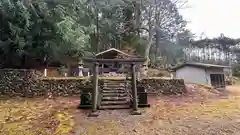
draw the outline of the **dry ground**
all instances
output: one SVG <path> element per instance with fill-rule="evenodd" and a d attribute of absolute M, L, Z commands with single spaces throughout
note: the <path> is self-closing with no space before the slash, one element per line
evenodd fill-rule
<path fill-rule="evenodd" d="M 79 103 L 79 97 L 47 99 L 37 98 L 39 99 L 16 99 L 6 100 L 2 99 L 0 102 L 0 135 L 142 135 L 146 134 L 153 135 L 240 135 L 240 86 L 234 86 L 228 87 L 228 91 L 221 92 L 214 90 L 210 90 L 206 88 L 201 88 L 190 85 L 188 87 L 189 94 L 182 96 L 149 96 L 149 102 L 153 105 L 149 108 L 140 110 L 144 113 L 140 116 L 129 116 L 130 110 L 105 111 L 101 111 L 99 117 L 95 118 L 87 118 L 88 111 L 75 109 Z"/>

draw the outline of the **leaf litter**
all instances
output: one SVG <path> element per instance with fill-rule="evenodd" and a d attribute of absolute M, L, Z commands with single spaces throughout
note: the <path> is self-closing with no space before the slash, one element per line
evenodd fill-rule
<path fill-rule="evenodd" d="M 95 118 L 88 118 L 87 115 L 89 111 L 80 110 L 76 109 L 79 103 L 79 97 L 65 97 L 50 99 L 44 99 L 40 98 L 32 99 L 17 99 L 1 100 L 0 105 L 0 135 L 105 135 L 142 135 L 146 134 L 151 135 L 206 135 L 210 134 L 227 135 L 238 134 L 240 131 L 240 91 L 240 87 L 236 88 L 234 85 L 234 91 L 230 91 L 223 93 L 207 87 L 201 86 L 192 86 L 192 85 L 188 87 L 188 94 L 183 96 L 150 96 L 149 101 L 152 107 L 150 108 L 140 110 L 144 113 L 140 116 L 134 116 L 130 115 L 130 110 L 101 111 L 99 117 Z"/>

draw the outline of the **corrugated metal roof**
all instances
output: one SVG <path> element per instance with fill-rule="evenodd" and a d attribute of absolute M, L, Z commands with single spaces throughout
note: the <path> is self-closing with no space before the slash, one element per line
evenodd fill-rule
<path fill-rule="evenodd" d="M 186 66 L 190 66 L 202 68 L 230 68 L 230 66 L 220 65 L 211 64 L 201 63 L 184 63 L 180 65 L 173 68 L 171 69 L 176 70 Z"/>

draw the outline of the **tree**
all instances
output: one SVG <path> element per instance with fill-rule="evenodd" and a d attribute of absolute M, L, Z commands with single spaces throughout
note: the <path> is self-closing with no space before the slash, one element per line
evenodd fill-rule
<path fill-rule="evenodd" d="M 233 51 L 236 50 L 239 43 L 240 42 L 239 39 L 235 39 L 227 37 L 222 34 L 219 37 L 213 38 L 212 39 L 206 38 L 198 40 L 192 41 L 192 45 L 195 46 L 197 51 L 201 52 L 202 53 L 197 55 L 203 60 L 201 61 L 207 62 L 219 64 L 231 64 L 234 60 L 235 55 L 236 57 L 236 53 Z"/>
<path fill-rule="evenodd" d="M 66 64 L 70 61 L 76 61 L 83 56 L 92 55 L 97 52 L 111 47 L 122 49 L 130 48 L 139 54 L 148 58 L 146 65 L 150 62 L 149 55 L 152 63 L 156 63 L 156 59 L 160 57 L 166 59 L 166 64 L 173 63 L 176 61 L 175 56 L 179 56 L 183 54 L 183 49 L 181 44 L 187 43 L 189 39 L 180 38 L 180 34 L 187 33 L 190 35 L 185 28 L 186 23 L 178 12 L 178 2 L 174 2 L 170 0 L 110 0 L 71 0 L 67 2 L 62 0 L 57 1 L 49 0 L 38 1 L 6 0 L 2 0 L 0 4 L 1 8 L 0 16 L 2 20 L 1 25 L 5 26 L 0 29 L 2 34 L 0 40 L 1 60 L 3 67 L 20 67 L 24 68 L 43 63 L 61 62 L 62 64 Z M 19 61 L 20 63 L 14 62 Z"/>
<path fill-rule="evenodd" d="M 3 27 L 1 27 L 1 38 L 0 38 L 2 64 L 5 67 L 19 67 L 24 68 L 33 67 L 31 59 L 35 59 L 33 61 L 40 63 L 47 62 L 59 61 L 66 57 L 79 57 L 83 56 L 88 44 L 88 26 L 85 26 L 79 23 L 80 17 L 78 17 L 80 12 L 79 9 L 71 7 L 65 3 L 55 3 L 51 1 L 32 2 L 26 3 L 20 0 L 2 0 L 0 3 L 1 8 L 1 12 L 0 16 L 3 21 L 1 22 Z M 19 59 L 20 63 L 16 63 Z M 76 0 L 75 2 L 80 2 Z"/>
<path fill-rule="evenodd" d="M 176 3 L 173 2 L 169 0 L 163 0 L 159 1 L 155 0 L 153 1 L 147 1 L 148 5 L 148 6 L 145 7 L 145 11 L 143 12 L 143 16 L 146 23 L 145 29 L 147 29 L 148 33 L 148 43 L 145 50 L 145 56 L 148 60 L 146 63 L 146 66 L 149 61 L 149 54 L 151 50 L 152 44 L 153 44 L 155 40 L 155 46 L 153 50 L 155 50 L 155 57 L 159 57 L 158 56 L 162 57 L 167 55 L 168 54 L 167 50 L 172 50 L 166 48 L 167 45 L 161 42 L 169 41 L 173 43 L 174 45 L 174 42 L 178 33 L 184 31 L 184 27 L 186 26 L 186 22 L 185 22 L 180 14 L 179 14 Z M 163 53 L 166 52 L 165 54 Z"/>

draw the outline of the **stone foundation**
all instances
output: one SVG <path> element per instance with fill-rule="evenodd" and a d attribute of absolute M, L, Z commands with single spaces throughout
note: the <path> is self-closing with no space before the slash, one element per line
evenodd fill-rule
<path fill-rule="evenodd" d="M 83 90 L 84 92 L 89 91 L 89 88 L 92 87 L 91 81 L 86 79 L 73 77 L 65 78 L 41 78 L 41 74 L 34 70 L 4 69 L 0 69 L 0 92 L 1 96 L 8 96 L 13 97 L 17 96 L 26 97 L 32 97 L 45 96 L 47 97 L 64 96 L 79 95 Z M 154 92 L 166 94 L 181 94 L 186 92 L 185 86 L 183 80 L 177 80 L 157 79 L 143 79 L 138 82 L 138 86 L 142 86 L 149 92 Z"/>

